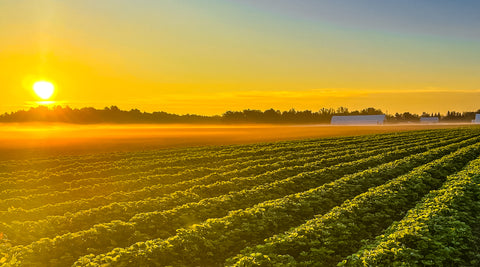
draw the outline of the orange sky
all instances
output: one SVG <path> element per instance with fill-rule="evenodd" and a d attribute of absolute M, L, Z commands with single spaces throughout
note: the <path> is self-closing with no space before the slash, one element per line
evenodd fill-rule
<path fill-rule="evenodd" d="M 37 80 L 50 80 L 56 85 L 57 91 L 53 99 L 54 103 L 74 107 L 92 106 L 99 108 L 116 105 L 123 109 L 137 108 L 147 111 L 164 111 L 177 113 L 220 114 L 227 110 L 262 109 L 272 108 L 286 110 L 293 108 L 298 110 L 345 106 L 351 109 L 375 107 L 390 113 L 408 111 L 419 113 L 475 110 L 480 109 L 480 40 L 475 17 L 467 17 L 468 5 L 454 9 L 462 19 L 453 23 L 447 15 L 443 20 L 430 14 L 416 16 L 414 9 L 383 6 L 379 2 L 377 11 L 385 14 L 374 19 L 359 6 L 352 15 L 345 16 L 346 8 L 327 1 L 305 1 L 305 10 L 293 10 L 287 1 L 279 1 L 276 7 L 269 6 L 268 1 L 207 1 L 202 4 L 196 1 L 71 1 L 46 0 L 32 1 L 0 1 L 0 112 L 14 111 L 37 105 L 38 98 L 32 93 L 31 84 Z M 453 9 L 427 0 L 427 8 L 437 8 L 447 12 Z M 321 14 L 322 10 L 337 12 L 337 16 L 328 17 Z M 406 21 L 417 23 L 411 27 Z"/>

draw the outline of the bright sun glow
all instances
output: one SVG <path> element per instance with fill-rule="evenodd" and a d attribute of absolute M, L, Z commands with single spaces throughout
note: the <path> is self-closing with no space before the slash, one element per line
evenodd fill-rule
<path fill-rule="evenodd" d="M 41 99 L 46 100 L 47 100 L 53 95 L 54 91 L 54 86 L 52 83 L 45 81 L 39 81 L 35 83 L 34 82 L 33 89 L 35 92 Z"/>

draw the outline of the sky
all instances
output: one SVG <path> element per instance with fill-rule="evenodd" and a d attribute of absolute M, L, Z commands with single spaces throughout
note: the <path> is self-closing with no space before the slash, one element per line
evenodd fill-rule
<path fill-rule="evenodd" d="M 50 104 L 74 107 L 102 107 L 115 105 L 123 109 L 137 108 L 144 111 L 163 111 L 181 114 L 191 113 L 208 115 L 221 114 L 228 110 L 259 109 L 297 110 L 346 107 L 352 110 L 375 106 L 391 114 L 398 112 L 420 112 L 474 111 L 480 108 L 480 1 L 472 0 L 455 1 L 439 0 L 295 0 L 135 0 L 81 0 L 0 0 L 0 112 L 10 112 L 38 105 L 39 100 L 32 91 L 34 81 L 45 80 L 53 82 L 57 90 Z"/>

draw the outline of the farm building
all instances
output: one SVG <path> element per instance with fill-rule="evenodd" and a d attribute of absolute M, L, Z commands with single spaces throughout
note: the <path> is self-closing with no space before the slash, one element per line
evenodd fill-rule
<path fill-rule="evenodd" d="M 351 116 L 333 116 L 331 120 L 331 124 L 334 125 L 381 125 L 384 123 L 385 119 L 385 115 L 353 115 Z"/>
<path fill-rule="evenodd" d="M 474 121 L 473 119 L 472 122 L 473 123 L 475 123 L 480 124 L 480 114 L 476 114 L 475 117 Z"/>
<path fill-rule="evenodd" d="M 420 119 L 420 123 L 437 123 L 439 122 L 439 118 L 437 117 L 421 117 Z"/>

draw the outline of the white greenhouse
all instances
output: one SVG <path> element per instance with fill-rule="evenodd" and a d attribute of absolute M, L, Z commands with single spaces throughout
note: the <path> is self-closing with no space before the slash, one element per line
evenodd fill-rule
<path fill-rule="evenodd" d="M 333 116 L 331 120 L 331 124 L 334 125 L 383 125 L 385 120 L 386 115 L 353 115 L 349 116 Z"/>
<path fill-rule="evenodd" d="M 480 114 L 476 114 L 475 117 L 474 121 L 473 119 L 472 122 L 473 123 L 480 124 Z"/>

